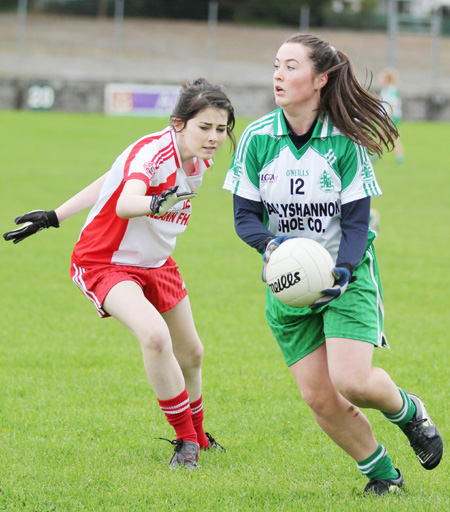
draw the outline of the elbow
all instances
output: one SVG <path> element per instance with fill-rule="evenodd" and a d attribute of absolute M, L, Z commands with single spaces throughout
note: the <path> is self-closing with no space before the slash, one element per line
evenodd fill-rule
<path fill-rule="evenodd" d="M 124 206 L 120 200 L 119 200 L 116 205 L 116 215 L 120 218 L 125 219 L 129 219 L 130 217 Z"/>
<path fill-rule="evenodd" d="M 234 225 L 235 231 L 238 235 L 239 233 L 240 225 L 240 221 L 238 217 L 236 215 L 234 219 Z"/>
<path fill-rule="evenodd" d="M 235 218 L 234 225 L 236 234 L 242 239 L 245 234 L 245 227 L 244 223 L 240 217 L 241 216 L 236 216 Z"/>

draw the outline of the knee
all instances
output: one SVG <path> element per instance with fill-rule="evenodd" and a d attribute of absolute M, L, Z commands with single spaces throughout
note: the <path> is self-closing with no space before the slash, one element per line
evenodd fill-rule
<path fill-rule="evenodd" d="M 365 403 L 366 397 L 366 389 L 365 382 L 361 379 L 356 376 L 347 376 L 339 378 L 333 379 L 334 384 L 339 393 L 351 403 L 358 406 Z"/>
<path fill-rule="evenodd" d="M 198 342 L 193 345 L 188 353 L 184 355 L 183 359 L 180 363 L 181 368 L 182 366 L 183 371 L 196 370 L 200 368 L 202 364 L 203 358 L 203 346 L 199 339 Z"/>
<path fill-rule="evenodd" d="M 331 403 L 330 394 L 324 393 L 312 388 L 301 389 L 301 394 L 303 399 L 312 411 L 318 416 L 326 416 L 327 412 L 330 411 L 330 401 Z"/>
<path fill-rule="evenodd" d="M 168 329 L 163 326 L 156 327 L 154 326 L 149 326 L 142 330 L 142 332 L 138 336 L 141 346 L 143 352 L 162 353 L 171 350 L 171 340 L 170 335 Z"/>
<path fill-rule="evenodd" d="M 199 367 L 202 365 L 204 351 L 202 343 L 199 341 L 196 347 L 193 349 L 192 354 L 192 364 Z"/>

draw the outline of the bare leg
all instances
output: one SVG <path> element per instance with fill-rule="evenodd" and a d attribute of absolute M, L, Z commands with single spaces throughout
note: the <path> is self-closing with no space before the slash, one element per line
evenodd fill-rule
<path fill-rule="evenodd" d="M 169 329 L 163 318 L 153 306 L 145 297 L 140 287 L 132 281 L 123 281 L 114 286 L 108 294 L 103 304 L 104 309 L 132 332 L 140 342 L 143 355 L 145 369 L 149 380 L 158 398 L 162 400 L 167 400 L 179 395 L 185 388 L 184 378 L 179 364 L 173 352 Z"/>
<path fill-rule="evenodd" d="M 399 138 L 395 141 L 394 148 L 395 157 L 396 157 L 398 161 L 402 161 L 404 158 L 404 154 L 403 145 Z"/>
<path fill-rule="evenodd" d="M 202 391 L 202 382 L 201 367 L 203 356 L 203 347 L 196 330 L 188 297 L 186 296 L 172 309 L 162 315 L 169 328 L 172 340 L 174 353 L 183 373 L 190 400 L 192 403 L 200 398 Z"/>
<path fill-rule="evenodd" d="M 311 409 L 315 419 L 324 432 L 339 446 L 355 460 L 360 461 L 366 459 L 376 451 L 378 444 L 373 435 L 371 427 L 367 419 L 358 408 L 353 405 L 337 391 L 329 377 L 326 346 L 322 344 L 319 348 L 290 367 L 291 372 L 301 392 L 304 399 Z"/>
<path fill-rule="evenodd" d="M 402 407 L 403 403 L 399 390 L 386 371 L 377 367 L 372 367 L 373 352 L 375 347 L 369 343 L 349 339 L 337 338 L 331 338 L 326 341 L 328 363 L 331 380 L 336 388 L 345 398 L 358 407 L 374 409 L 395 415 Z"/>

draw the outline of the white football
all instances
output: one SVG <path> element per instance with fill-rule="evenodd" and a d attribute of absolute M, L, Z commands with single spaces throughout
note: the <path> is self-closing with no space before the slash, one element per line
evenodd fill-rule
<path fill-rule="evenodd" d="M 323 296 L 322 290 L 332 287 L 334 283 L 334 278 L 331 272 L 335 265 L 332 258 L 328 251 L 317 242 L 306 238 L 293 238 L 285 241 L 272 253 L 266 268 L 266 281 L 272 293 L 283 303 L 294 307 L 303 307 L 312 305 L 316 299 Z"/>

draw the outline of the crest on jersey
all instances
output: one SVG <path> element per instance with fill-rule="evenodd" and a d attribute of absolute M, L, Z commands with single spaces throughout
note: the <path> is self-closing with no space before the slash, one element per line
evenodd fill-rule
<path fill-rule="evenodd" d="M 149 161 L 150 162 L 146 162 L 143 164 L 144 170 L 149 179 L 152 180 L 156 172 L 153 162 Z"/>
<path fill-rule="evenodd" d="M 238 184 L 243 173 L 243 166 L 241 161 L 237 159 L 236 159 L 233 166 L 233 182 L 234 184 Z"/>
<path fill-rule="evenodd" d="M 321 174 L 319 180 L 319 188 L 324 192 L 330 193 L 334 190 L 334 186 L 330 173 L 325 169 Z"/>
<path fill-rule="evenodd" d="M 373 181 L 374 180 L 374 176 L 373 167 L 370 161 L 365 161 L 362 166 L 361 169 L 361 178 L 364 183 L 368 183 Z"/>

